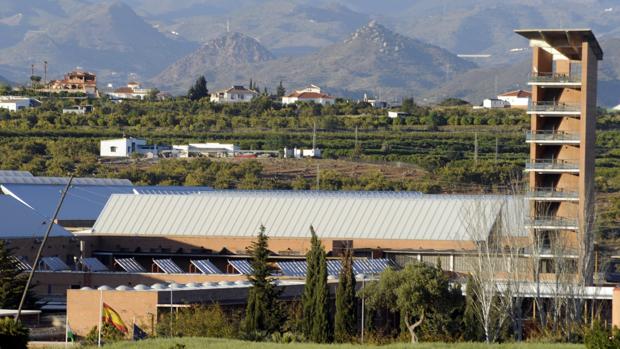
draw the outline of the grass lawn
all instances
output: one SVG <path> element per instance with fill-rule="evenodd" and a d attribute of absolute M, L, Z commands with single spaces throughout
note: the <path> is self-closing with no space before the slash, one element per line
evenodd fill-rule
<path fill-rule="evenodd" d="M 115 344 L 107 345 L 103 348 L 116 349 L 176 349 L 175 344 L 184 344 L 186 349 L 200 349 L 204 348 L 215 349 L 227 349 L 231 348 L 240 349 L 269 349 L 273 348 L 282 349 L 315 349 L 327 347 L 337 349 L 367 348 L 376 347 L 372 345 L 354 345 L 350 344 L 338 345 L 327 345 L 300 343 L 288 344 L 283 344 L 263 342 L 262 343 L 210 338 L 174 338 L 172 339 L 153 339 L 136 342 L 120 342 Z M 420 343 L 416 346 L 406 343 L 381 346 L 382 349 L 399 349 L 403 348 L 436 349 L 442 348 L 459 349 L 560 349 L 583 349 L 584 345 L 564 344 L 518 343 L 500 344 L 487 345 L 483 343 Z"/>

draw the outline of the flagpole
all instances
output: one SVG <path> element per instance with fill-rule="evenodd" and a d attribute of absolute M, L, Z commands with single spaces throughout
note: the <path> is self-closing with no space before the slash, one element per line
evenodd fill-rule
<path fill-rule="evenodd" d="M 103 290 L 100 290 L 100 310 L 99 314 L 98 333 L 98 347 L 101 347 L 101 340 L 102 326 L 103 306 Z"/>
<path fill-rule="evenodd" d="M 135 332 L 136 328 L 135 321 L 135 317 L 134 315 L 132 322 L 132 340 L 136 341 Z"/>

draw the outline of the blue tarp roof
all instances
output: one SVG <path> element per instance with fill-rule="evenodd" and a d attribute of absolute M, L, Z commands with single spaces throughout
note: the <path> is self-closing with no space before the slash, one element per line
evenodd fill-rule
<path fill-rule="evenodd" d="M 20 238 L 41 237 L 45 234 L 49 221 L 48 219 L 9 196 L 4 195 L 0 195 L 0 238 Z M 58 225 L 53 226 L 50 236 L 72 236 L 72 234 Z"/>
<path fill-rule="evenodd" d="M 109 198 L 113 194 L 132 194 L 132 186 L 102 186 L 80 185 L 72 185 L 68 192 L 58 217 L 59 220 L 70 220 L 83 221 L 96 220 Z M 61 196 L 64 185 L 28 184 L 5 184 L 0 186 L 3 193 L 13 197 L 45 217 L 52 217 Z"/>

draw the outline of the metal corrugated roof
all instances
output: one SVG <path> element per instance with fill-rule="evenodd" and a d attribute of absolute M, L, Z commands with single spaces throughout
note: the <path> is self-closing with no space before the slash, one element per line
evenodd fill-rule
<path fill-rule="evenodd" d="M 19 238 L 42 237 L 47 229 L 50 220 L 44 217 L 35 211 L 25 206 L 12 197 L 4 195 L 0 195 L 0 238 Z M 54 225 L 49 236 L 71 236 L 73 235 L 58 225 Z"/>
<path fill-rule="evenodd" d="M 209 187 L 195 186 L 137 186 L 133 188 L 133 193 L 138 195 L 145 194 L 173 195 L 174 194 L 179 195 L 183 195 L 198 194 L 206 191 L 210 191 L 214 189 Z"/>
<path fill-rule="evenodd" d="M 31 173 L 28 171 L 8 170 L 0 170 L 0 177 L 10 176 L 11 177 L 33 177 L 32 173 Z"/>
<path fill-rule="evenodd" d="M 0 184 L 36 184 L 43 185 L 41 184 L 54 185 L 67 185 L 69 178 L 67 177 L 32 177 L 17 175 L 19 176 L 0 176 Z M 132 186 L 131 180 L 125 179 L 96 178 L 73 178 L 72 185 L 108 186 Z"/>
<path fill-rule="evenodd" d="M 208 191 L 199 195 L 112 195 L 94 226 L 91 233 L 99 235 L 162 236 L 206 236 L 239 237 L 256 236 L 260 225 L 264 225 L 270 237 L 308 238 L 310 224 L 315 227 L 318 235 L 323 238 L 358 239 L 392 239 L 466 241 L 472 240 L 471 226 L 478 232 L 484 232 L 480 239 L 486 239 L 494 223 L 508 212 L 502 212 L 502 207 L 510 207 L 510 216 L 521 206 L 513 203 L 517 201 L 524 202 L 522 198 L 509 196 L 425 195 L 411 193 L 377 192 L 323 192 L 301 191 L 231 191 Z M 522 221 L 510 230 L 516 235 L 525 235 Z"/>
<path fill-rule="evenodd" d="M 123 193 L 128 194 L 132 193 L 132 187 L 122 186 L 72 185 L 69 189 L 62 207 L 58 216 L 58 220 L 79 221 L 92 221 L 96 220 L 111 195 L 117 193 Z M 4 194 L 9 195 L 46 217 L 52 217 L 65 186 L 61 185 L 25 184 L 5 184 L 0 186 L 0 189 Z"/>

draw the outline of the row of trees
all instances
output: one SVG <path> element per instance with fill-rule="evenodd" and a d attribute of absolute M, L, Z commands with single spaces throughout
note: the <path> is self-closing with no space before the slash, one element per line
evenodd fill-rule
<path fill-rule="evenodd" d="M 460 288 L 451 286 L 440 267 L 435 267 L 420 263 L 408 265 L 404 270 L 399 271 L 388 269 L 381 276 L 378 282 L 371 283 L 358 292 L 353 267 L 353 255 L 351 249 L 344 250 L 338 284 L 335 293 L 335 300 L 331 297 L 328 282 L 327 254 L 313 227 L 310 227 L 311 238 L 309 251 L 306 255 L 306 280 L 300 303 L 299 323 L 296 327 L 300 339 L 320 343 L 336 342 L 341 343 L 357 341 L 359 329 L 365 324 L 358 325 L 359 299 L 364 299 L 367 305 L 367 314 L 370 324 L 381 324 L 392 335 L 397 334 L 402 323 L 408 331 L 412 342 L 418 342 L 418 331 L 422 326 L 425 339 L 452 341 L 458 337 L 463 306 Z M 269 263 L 268 238 L 262 226 L 257 238 L 248 250 L 252 258 L 253 273 L 248 277 L 253 286 L 249 293 L 244 322 L 245 338 L 258 339 L 271 338 L 286 328 L 287 314 L 284 303 L 278 300 L 280 293 L 273 278 L 273 269 Z M 381 316 L 387 312 L 400 316 L 401 321 L 395 325 Z"/>

